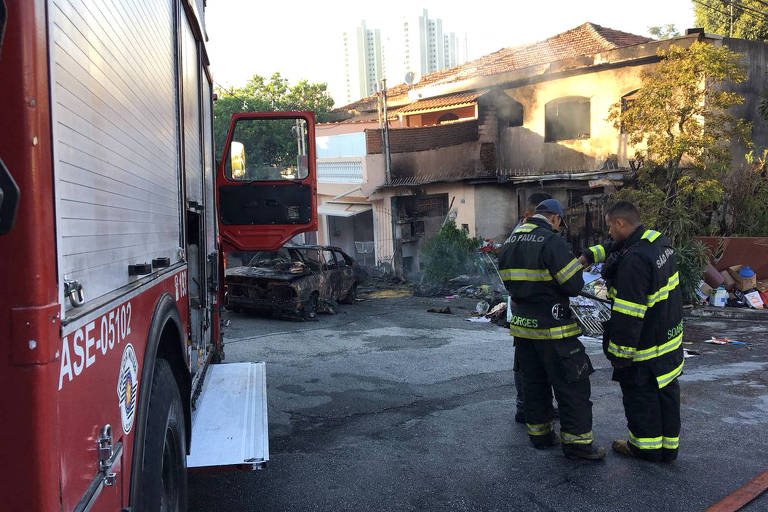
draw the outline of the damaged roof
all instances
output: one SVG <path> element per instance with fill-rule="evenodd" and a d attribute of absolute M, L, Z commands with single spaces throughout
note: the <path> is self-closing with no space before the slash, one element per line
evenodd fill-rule
<path fill-rule="evenodd" d="M 398 113 L 404 113 L 427 112 L 433 110 L 439 110 L 448 107 L 457 107 L 469 105 L 473 105 L 477 99 L 487 93 L 487 90 L 481 90 L 479 91 L 458 93 L 439 97 L 420 100 L 402 107 L 397 110 Z"/>
<path fill-rule="evenodd" d="M 563 59 L 593 54 L 624 47 L 651 42 L 651 38 L 620 31 L 589 22 L 541 41 L 503 49 L 457 66 L 423 75 L 416 85 L 420 87 L 430 85 L 450 83 L 473 77 L 493 75 L 513 71 L 532 66 L 554 62 Z M 364 111 L 376 108 L 376 96 L 370 96 L 339 108 L 335 111 Z M 387 89 L 389 98 L 407 95 L 410 86 L 404 83 Z"/>

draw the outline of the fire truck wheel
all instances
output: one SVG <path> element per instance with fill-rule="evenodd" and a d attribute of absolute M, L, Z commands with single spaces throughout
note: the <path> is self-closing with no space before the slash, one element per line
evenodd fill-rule
<path fill-rule="evenodd" d="M 144 465 L 141 476 L 140 505 L 135 510 L 155 510 L 173 512 L 187 511 L 186 495 L 187 487 L 185 420 L 180 394 L 169 363 L 164 359 L 156 359 L 150 396 L 144 448 Z"/>

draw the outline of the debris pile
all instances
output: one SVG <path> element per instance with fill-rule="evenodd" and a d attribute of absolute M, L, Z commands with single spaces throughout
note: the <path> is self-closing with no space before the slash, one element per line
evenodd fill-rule
<path fill-rule="evenodd" d="M 706 305 L 717 307 L 749 308 L 759 310 L 768 310 L 768 280 L 759 280 L 754 270 L 747 265 L 733 265 L 718 271 L 711 262 L 705 270 L 699 284 L 698 295 L 701 305 Z"/>
<path fill-rule="evenodd" d="M 581 327 L 585 335 L 595 337 L 602 338 L 603 331 L 602 322 L 606 321 L 610 318 L 611 312 L 609 307 L 595 296 L 594 298 L 582 296 L 571 297 L 570 306 L 571 312 Z"/>

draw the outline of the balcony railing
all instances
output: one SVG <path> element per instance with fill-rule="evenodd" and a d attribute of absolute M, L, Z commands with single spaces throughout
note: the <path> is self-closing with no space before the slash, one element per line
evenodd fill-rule
<path fill-rule="evenodd" d="M 478 140 L 478 124 L 476 120 L 443 125 L 412 128 L 389 129 L 390 149 L 391 154 L 424 151 L 457 145 Z M 367 154 L 377 154 L 382 152 L 381 129 L 365 129 Z"/>
<path fill-rule="evenodd" d="M 347 158 L 339 158 L 317 159 L 318 182 L 323 183 L 345 183 L 358 184 L 363 182 L 363 158 L 359 157 L 351 157 Z"/>

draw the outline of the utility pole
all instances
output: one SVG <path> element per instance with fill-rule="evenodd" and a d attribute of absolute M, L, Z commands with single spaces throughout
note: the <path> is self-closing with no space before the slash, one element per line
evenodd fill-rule
<path fill-rule="evenodd" d="M 379 129 L 382 130 L 382 147 L 384 143 L 383 136 L 383 132 L 382 109 L 382 96 L 379 82 L 374 82 L 374 91 L 376 95 L 377 99 L 377 114 L 379 126 Z"/>
<path fill-rule="evenodd" d="M 729 27 L 729 37 L 733 39 L 733 8 L 734 0 L 730 0 L 729 5 L 729 16 L 730 20 Z"/>
<path fill-rule="evenodd" d="M 391 160 L 390 153 L 389 132 L 389 128 L 387 114 L 387 94 L 386 79 L 384 78 L 381 82 L 382 99 L 383 109 L 383 117 L 384 127 L 383 132 L 385 164 L 385 181 L 388 185 L 391 181 Z"/>

